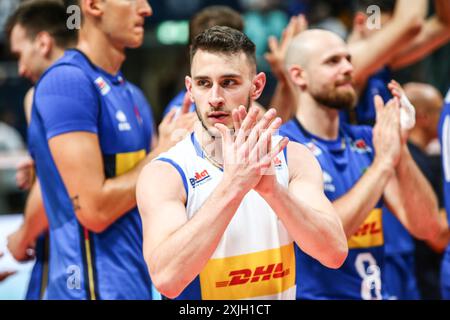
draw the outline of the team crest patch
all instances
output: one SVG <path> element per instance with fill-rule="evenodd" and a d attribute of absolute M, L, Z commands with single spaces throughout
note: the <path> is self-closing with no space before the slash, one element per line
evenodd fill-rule
<path fill-rule="evenodd" d="M 211 180 L 211 177 L 206 169 L 200 172 L 196 172 L 194 177 L 189 179 L 190 182 L 193 188 L 194 188 L 207 182 Z"/>
<path fill-rule="evenodd" d="M 96 85 L 100 90 L 101 94 L 104 96 L 109 93 L 111 89 L 107 82 L 101 77 L 99 77 L 94 81 Z"/>
<path fill-rule="evenodd" d="M 350 146 L 352 151 L 356 151 L 356 152 L 361 154 L 366 153 L 370 153 L 372 152 L 372 148 L 366 144 L 366 142 L 362 139 L 358 139 L 360 140 L 352 141 L 352 142 Z"/>

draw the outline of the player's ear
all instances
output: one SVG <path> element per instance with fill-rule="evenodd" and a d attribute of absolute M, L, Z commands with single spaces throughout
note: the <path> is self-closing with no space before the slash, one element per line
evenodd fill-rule
<path fill-rule="evenodd" d="M 266 82 L 266 77 L 265 73 L 261 72 L 254 77 L 252 83 L 252 87 L 251 98 L 254 100 L 258 99 L 261 95 L 265 86 Z"/>
<path fill-rule="evenodd" d="M 84 15 L 94 16 L 95 17 L 99 17 L 103 15 L 105 9 L 104 6 L 105 4 L 103 0 L 81 0 L 82 4 L 82 10 Z"/>
<path fill-rule="evenodd" d="M 54 39 L 50 36 L 51 35 L 47 32 L 44 31 L 37 34 L 35 40 L 36 45 L 39 52 L 43 57 L 48 58 L 49 58 L 50 54 L 54 45 Z"/>
<path fill-rule="evenodd" d="M 299 65 L 294 64 L 288 68 L 288 71 L 290 78 L 294 84 L 302 90 L 305 90 L 307 87 L 307 74 L 305 70 Z"/>
<path fill-rule="evenodd" d="M 187 92 L 189 95 L 190 99 L 192 103 L 195 103 L 194 98 L 193 100 L 192 89 L 193 81 L 191 77 L 190 76 L 186 76 L 185 79 L 185 85 Z"/>

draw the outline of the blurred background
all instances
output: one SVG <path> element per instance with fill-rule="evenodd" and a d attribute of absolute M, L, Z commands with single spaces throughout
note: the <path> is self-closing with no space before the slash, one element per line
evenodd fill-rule
<path fill-rule="evenodd" d="M 184 86 L 184 77 L 188 72 L 187 58 L 188 22 L 192 15 L 207 6 L 220 4 L 230 6 L 243 14 L 245 22 L 245 32 L 256 44 L 259 70 L 268 74 L 268 85 L 260 101 L 262 105 L 268 105 L 276 83 L 263 56 L 268 51 L 267 42 L 268 37 L 273 35 L 279 38 L 283 29 L 288 23 L 291 16 L 301 13 L 305 14 L 310 26 L 324 28 L 334 31 L 346 38 L 352 24 L 352 16 L 356 6 L 355 0 L 198 0 L 149 0 L 154 13 L 146 22 L 146 31 L 144 44 L 140 48 L 129 51 L 123 69 L 126 78 L 141 88 L 152 106 L 155 119 L 159 123 L 163 110 L 168 103 Z M 32 84 L 19 76 L 17 70 L 17 61 L 9 54 L 3 33 L 4 22 L 21 1 L 17 0 L 0 0 L 0 122 L 11 127 L 0 127 L 0 220 L 0 225 L 9 227 L 8 231 L 0 228 L 0 238 L 4 237 L 15 229 L 20 222 L 19 217 L 11 219 L 5 215 L 23 211 L 26 194 L 15 186 L 15 164 L 26 155 L 26 123 L 23 110 L 23 97 Z M 401 83 L 408 81 L 424 82 L 434 85 L 444 96 L 450 85 L 450 45 L 447 44 L 422 61 L 395 74 L 394 78 Z M 20 297 L 23 293 L 19 287 L 13 294 L 10 290 L 10 297 Z M 431 1 L 430 15 L 434 11 Z M 1 156 L 9 152 L 9 157 Z M 3 245 L 0 240 L 0 251 Z"/>

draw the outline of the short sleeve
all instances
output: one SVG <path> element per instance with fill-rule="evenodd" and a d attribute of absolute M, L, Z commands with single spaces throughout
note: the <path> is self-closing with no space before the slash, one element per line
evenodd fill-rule
<path fill-rule="evenodd" d="M 34 101 L 34 105 L 41 117 L 46 131 L 46 138 L 50 139 L 55 136 L 70 132 L 79 131 L 85 131 L 94 133 L 98 133 L 97 122 L 99 111 L 99 99 L 95 88 L 89 79 L 80 68 L 68 65 L 61 65 L 50 70 L 41 80 L 37 86 Z"/>

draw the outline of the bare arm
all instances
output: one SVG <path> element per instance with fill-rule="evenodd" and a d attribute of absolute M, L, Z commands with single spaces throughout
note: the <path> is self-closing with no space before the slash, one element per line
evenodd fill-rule
<path fill-rule="evenodd" d="M 396 169 L 396 174 L 388 184 L 384 195 L 389 208 L 398 218 L 411 234 L 418 238 L 425 239 L 433 239 L 444 230 L 445 227 L 440 217 L 437 202 L 436 196 L 431 186 L 420 170 L 410 154 L 406 144 L 402 149 L 401 159 Z"/>
<path fill-rule="evenodd" d="M 322 170 L 313 155 L 304 147 L 294 142 L 290 142 L 287 150 L 290 176 L 291 176 L 288 190 L 276 183 L 274 188 L 269 192 L 261 194 L 267 202 L 279 217 L 290 234 L 302 250 L 329 268 L 339 268 L 344 262 L 347 256 L 348 248 L 346 239 L 341 222 L 332 205 L 323 192 Z"/>
<path fill-rule="evenodd" d="M 72 132 L 54 137 L 49 140 L 50 149 L 54 160 L 63 180 L 69 195 L 73 201 L 75 213 L 83 226 L 95 232 L 101 232 L 136 205 L 135 194 L 135 188 L 139 170 L 159 153 L 155 150 L 133 168 L 124 174 L 110 179 L 105 177 L 100 145 L 96 134 L 85 132 Z"/>
<path fill-rule="evenodd" d="M 34 91 L 34 87 L 31 87 L 27 92 L 24 99 L 24 111 L 27 123 L 28 124 L 30 123 L 32 106 L 33 100 Z"/>
<path fill-rule="evenodd" d="M 176 297 L 201 271 L 214 252 L 224 232 L 239 206 L 245 194 L 230 181 L 222 181 L 204 204 L 195 214 L 192 219 L 188 220 L 185 206 L 186 196 L 180 176 L 172 166 L 160 161 L 155 161 L 144 168 L 137 187 L 137 196 L 139 208 L 142 217 L 144 234 L 144 254 L 153 282 L 160 292 L 170 298 Z M 157 184 L 153 182 L 165 180 L 165 184 Z"/>
<path fill-rule="evenodd" d="M 420 33 L 400 52 L 395 56 L 393 58 L 389 64 L 392 69 L 400 69 L 416 62 L 420 60 L 441 46 L 447 43 L 450 39 L 450 1 L 446 0 L 435 0 L 436 8 L 436 15 L 428 19 L 423 26 Z"/>
<path fill-rule="evenodd" d="M 174 120 L 174 112 L 170 112 L 163 120 L 159 127 L 159 139 L 157 147 L 126 172 L 116 177 L 107 179 L 105 176 L 99 140 L 96 134 L 85 132 L 72 132 L 56 136 L 49 140 L 50 150 L 66 187 L 67 191 L 73 202 L 75 212 L 82 225 L 95 232 L 101 232 L 136 205 L 135 191 L 138 175 L 142 168 L 159 154 L 173 146 L 177 141 L 172 138 L 172 133 L 178 129 L 184 129 L 187 134 L 195 121 L 195 114 L 183 114 Z"/>
<path fill-rule="evenodd" d="M 367 217 L 369 213 L 373 210 L 380 199 L 389 180 L 393 173 L 393 170 L 389 164 L 377 159 L 372 164 L 366 171 L 359 181 L 351 188 L 349 192 L 333 202 L 335 208 L 342 221 L 346 236 L 349 238 L 355 233 Z"/>
<path fill-rule="evenodd" d="M 264 55 L 270 65 L 272 73 L 277 79 L 277 85 L 271 100 L 271 106 L 274 107 L 284 123 L 290 120 L 295 114 L 298 103 L 298 93 L 297 89 L 291 80 L 288 72 L 285 66 L 285 60 L 286 52 L 293 37 L 308 28 L 308 24 L 306 18 L 302 15 L 292 17 L 287 27 L 283 31 L 280 42 L 274 37 L 269 38 L 268 43 L 270 51 Z"/>
<path fill-rule="evenodd" d="M 368 77 L 384 66 L 388 64 L 395 55 L 399 52 L 420 32 L 427 7 L 427 0 L 419 0 L 412 2 L 409 0 L 398 0 L 396 4 L 392 20 L 388 22 L 384 27 L 367 38 L 349 43 L 349 49 L 352 56 L 352 61 L 354 68 L 354 78 L 359 90 L 363 87 Z"/>

